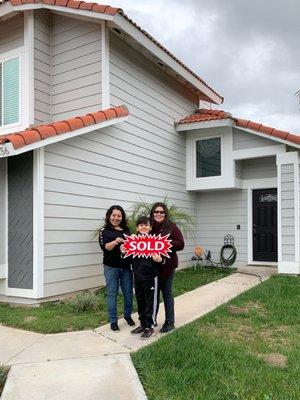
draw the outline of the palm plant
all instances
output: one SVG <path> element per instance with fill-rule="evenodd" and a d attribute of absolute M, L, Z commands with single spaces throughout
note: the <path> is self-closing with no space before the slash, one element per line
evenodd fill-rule
<path fill-rule="evenodd" d="M 194 220 L 192 216 L 183 210 L 174 205 L 168 198 L 165 198 L 161 201 L 166 204 L 169 212 L 169 217 L 170 221 L 176 223 L 183 233 L 188 234 L 193 234 L 194 230 Z M 145 215 L 149 216 L 152 206 L 157 202 L 149 203 L 143 200 L 139 201 L 134 207 L 132 211 L 128 216 L 128 224 L 130 231 L 134 233 L 136 230 L 136 221 L 140 215 Z"/>

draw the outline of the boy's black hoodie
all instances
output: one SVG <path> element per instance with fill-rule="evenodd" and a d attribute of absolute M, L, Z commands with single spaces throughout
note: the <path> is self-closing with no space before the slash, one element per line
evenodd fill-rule
<path fill-rule="evenodd" d="M 133 258 L 132 256 L 132 267 L 135 279 L 139 281 L 142 281 L 151 280 L 157 276 L 158 270 L 164 261 L 160 262 L 155 262 L 152 258 L 152 257 L 147 258 L 143 257 L 137 257 Z"/>

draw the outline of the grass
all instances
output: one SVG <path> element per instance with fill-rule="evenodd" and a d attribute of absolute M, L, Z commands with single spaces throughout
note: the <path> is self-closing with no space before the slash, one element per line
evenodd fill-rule
<path fill-rule="evenodd" d="M 274 276 L 267 281 L 241 295 L 198 320 L 180 329 L 149 346 L 133 354 L 132 358 L 146 392 L 149 400 L 253 400 L 300 400 L 300 387 L 299 383 L 300 369 L 300 278 L 289 276 Z"/>
<path fill-rule="evenodd" d="M 7 378 L 8 372 L 8 368 L 7 368 L 0 366 L 0 397 L 1 395 Z"/>
<path fill-rule="evenodd" d="M 14 307 L 4 304 L 0 304 L 0 323 L 7 326 L 43 333 L 54 333 L 92 329 L 107 323 L 106 289 L 102 288 L 96 292 L 97 296 L 98 306 L 98 310 L 88 310 L 81 312 L 76 312 L 70 300 L 48 303 L 43 304 L 39 307 L 32 308 Z M 189 268 L 184 270 L 176 272 L 174 282 L 174 295 L 176 296 L 223 277 L 227 275 L 227 271 L 205 269 L 201 268 L 194 269 Z M 122 297 L 120 294 L 118 304 L 118 314 L 122 316 Z M 134 303 L 134 308 L 136 311 L 136 306 Z"/>

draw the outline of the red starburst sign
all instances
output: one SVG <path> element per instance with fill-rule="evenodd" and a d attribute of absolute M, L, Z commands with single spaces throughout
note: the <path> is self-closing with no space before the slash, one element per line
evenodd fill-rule
<path fill-rule="evenodd" d="M 161 236 L 161 234 L 157 235 L 153 235 L 147 234 L 142 235 L 132 235 L 131 236 L 125 235 L 125 241 L 122 246 L 125 253 L 124 258 L 131 256 L 136 257 L 146 257 L 144 258 L 152 257 L 155 253 L 169 258 L 168 252 L 171 252 L 171 246 L 172 248 L 171 240 L 168 239 L 169 235 Z"/>

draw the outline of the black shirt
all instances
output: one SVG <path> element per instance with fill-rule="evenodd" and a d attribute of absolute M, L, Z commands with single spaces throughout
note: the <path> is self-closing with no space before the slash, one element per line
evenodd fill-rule
<path fill-rule="evenodd" d="M 150 280 L 156 277 L 158 272 L 158 268 L 163 264 L 159 262 L 155 262 L 151 257 L 146 258 L 144 257 L 134 257 L 136 258 L 129 257 L 132 261 L 132 267 L 135 279 L 135 280 L 142 281 Z"/>
<path fill-rule="evenodd" d="M 129 231 L 118 230 L 113 228 L 101 228 L 99 235 L 99 244 L 103 252 L 103 264 L 110 267 L 119 268 L 130 268 L 131 259 L 126 258 L 122 258 L 120 249 L 121 243 L 117 245 L 110 251 L 105 248 L 105 244 L 114 241 L 118 236 L 124 239 L 124 234 L 131 235 Z"/>

